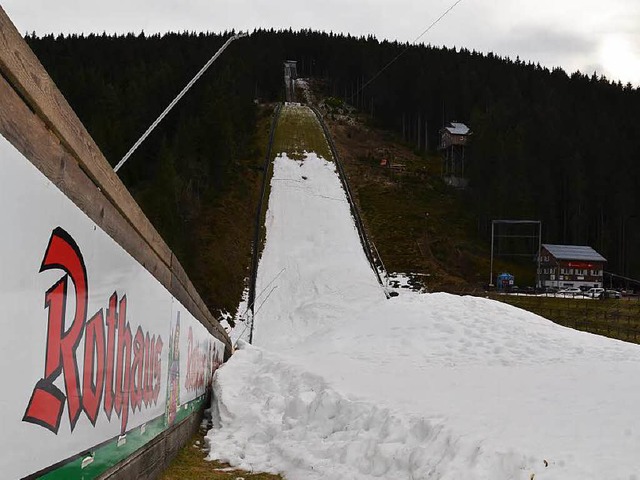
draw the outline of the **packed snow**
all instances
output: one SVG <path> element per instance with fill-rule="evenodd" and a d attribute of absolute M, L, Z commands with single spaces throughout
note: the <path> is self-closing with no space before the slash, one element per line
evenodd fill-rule
<path fill-rule="evenodd" d="M 216 373 L 213 399 L 214 426 L 208 434 L 211 457 L 248 470 L 279 472 L 288 480 L 369 479 L 640 480 L 640 347 L 634 345 L 564 328 L 531 313 L 484 298 L 418 293 L 402 289 L 399 296 L 387 300 L 364 256 L 334 165 L 310 153 L 300 162 L 282 155 L 276 159 L 267 216 L 267 238 L 258 273 L 259 308 L 255 318 L 254 346 L 240 341 L 237 353 Z"/>

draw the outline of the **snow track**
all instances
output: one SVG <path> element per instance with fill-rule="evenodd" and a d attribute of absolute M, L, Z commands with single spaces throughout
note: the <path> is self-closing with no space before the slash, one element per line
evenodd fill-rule
<path fill-rule="evenodd" d="M 337 177 L 334 164 L 308 153 L 304 161 L 297 161 L 281 156 L 275 159 L 272 187 L 266 219 L 267 239 L 258 270 L 256 291 L 264 294 L 255 304 L 260 305 L 265 295 L 272 293 L 256 315 L 254 330 L 254 344 L 275 349 L 291 343 L 293 334 L 297 341 L 313 336 L 320 330 L 336 327 L 361 309 L 363 299 L 374 301 L 385 300 L 384 292 L 378 283 L 363 251 L 344 191 Z"/>

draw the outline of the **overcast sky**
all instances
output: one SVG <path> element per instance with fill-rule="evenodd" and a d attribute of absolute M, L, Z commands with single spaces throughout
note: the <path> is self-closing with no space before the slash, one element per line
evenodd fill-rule
<path fill-rule="evenodd" d="M 372 34 L 381 39 L 413 40 L 453 4 L 455 0 L 298 0 L 118 0 L 94 2 L 87 0 L 7 0 L 2 6 L 21 32 L 51 33 L 128 32 L 204 31 L 251 30 L 257 27 L 308 28 L 361 35 Z M 595 71 L 612 79 L 640 86 L 640 0 L 462 0 L 446 17 L 420 40 L 426 43 L 460 47 L 538 62 L 549 67 L 560 66 L 570 73 L 577 70 L 590 74 Z"/>

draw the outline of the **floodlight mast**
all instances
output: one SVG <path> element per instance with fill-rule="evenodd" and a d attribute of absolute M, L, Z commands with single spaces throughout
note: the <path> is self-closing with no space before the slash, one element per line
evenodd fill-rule
<path fill-rule="evenodd" d="M 197 81 L 232 42 L 240 38 L 248 36 L 248 33 L 239 32 L 228 39 L 183 89 L 165 109 L 131 148 L 114 168 L 114 172 L 118 173 L 118 171 L 140 145 L 178 102 Z"/>
<path fill-rule="evenodd" d="M 540 257 L 542 230 L 542 222 L 538 220 L 492 220 L 491 231 L 491 248 L 490 263 L 489 284 L 490 288 L 494 286 L 493 281 L 494 253 L 494 238 L 496 238 L 495 231 L 495 224 L 506 224 L 517 225 L 519 224 L 538 225 L 538 236 L 530 235 L 514 235 L 513 238 L 537 238 L 538 242 L 538 250 L 536 256 L 537 265 L 536 276 L 536 284 L 539 283 Z M 499 235 L 496 237 L 507 237 L 504 235 Z M 512 256 L 517 256 L 519 255 L 512 254 Z"/>

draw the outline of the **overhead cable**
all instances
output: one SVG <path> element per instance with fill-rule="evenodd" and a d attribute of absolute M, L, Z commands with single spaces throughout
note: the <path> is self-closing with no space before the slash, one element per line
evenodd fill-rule
<path fill-rule="evenodd" d="M 350 97 L 351 99 L 356 96 L 370 84 L 386 70 L 390 66 L 395 62 L 415 44 L 419 40 L 427 33 L 448 14 L 460 3 L 464 0 L 456 0 L 450 7 L 435 20 L 419 35 L 411 42 L 407 45 L 408 46 L 383 67 L 354 94 Z"/>
<path fill-rule="evenodd" d="M 183 89 L 166 108 L 138 140 L 114 168 L 114 172 L 118 172 L 118 171 L 139 146 L 148 136 L 169 112 L 187 92 L 205 72 L 227 47 L 232 42 L 237 39 L 247 36 L 247 33 L 238 33 L 229 38 L 201 69 Z"/>

